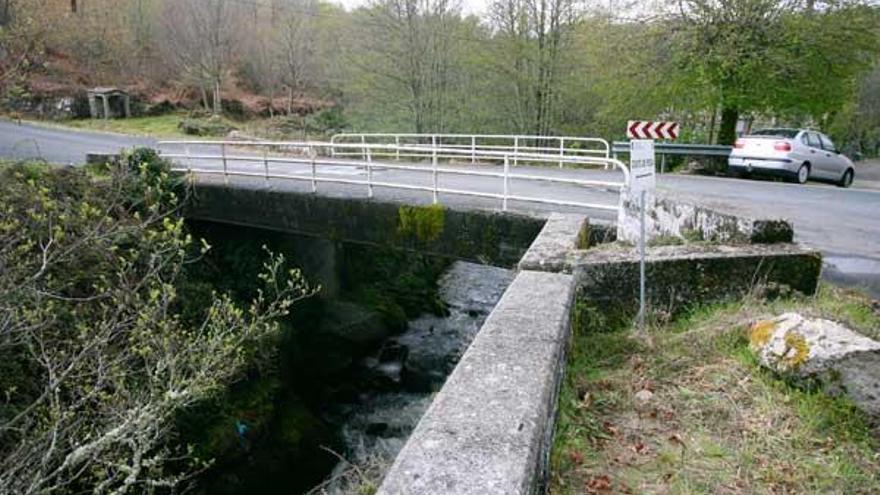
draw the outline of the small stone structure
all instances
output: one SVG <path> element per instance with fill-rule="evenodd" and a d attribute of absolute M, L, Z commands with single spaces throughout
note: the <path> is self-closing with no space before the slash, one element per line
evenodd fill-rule
<path fill-rule="evenodd" d="M 120 117 L 131 117 L 130 95 L 124 91 L 114 87 L 97 87 L 87 91 L 90 112 L 92 119 L 102 118 L 106 119 Z M 119 109 L 120 101 L 122 108 L 120 113 Z M 98 98 L 102 103 L 98 106 Z"/>
<path fill-rule="evenodd" d="M 664 236 L 727 243 L 765 243 L 793 242 L 793 229 L 790 223 L 782 219 L 758 219 L 722 211 L 722 207 L 712 207 L 701 201 L 677 196 L 673 198 L 657 193 L 647 195 L 649 208 L 645 216 L 646 236 L 649 241 L 654 238 Z M 640 234 L 640 213 L 638 202 L 623 194 L 617 224 L 617 239 L 637 244 Z"/>
<path fill-rule="evenodd" d="M 833 395 L 847 394 L 859 408 L 876 417 L 880 417 L 880 343 L 857 333 L 836 322 L 823 319 L 809 319 L 795 313 L 786 313 L 776 318 L 758 322 L 752 326 L 749 336 L 750 346 L 758 356 L 762 365 L 781 375 L 809 385 L 819 385 L 827 392 Z"/>

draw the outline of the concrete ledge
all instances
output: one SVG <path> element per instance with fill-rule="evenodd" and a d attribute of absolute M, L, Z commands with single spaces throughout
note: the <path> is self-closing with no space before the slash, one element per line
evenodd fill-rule
<path fill-rule="evenodd" d="M 423 417 L 388 473 L 378 493 L 386 495 L 397 494 L 525 494 L 537 492 L 546 477 L 546 463 L 552 435 L 559 384 L 564 370 L 574 283 L 570 275 L 525 271 L 519 274 L 502 298 Z"/>
<path fill-rule="evenodd" d="M 582 215 L 553 213 L 549 218 L 541 231 L 518 264 L 519 270 L 530 270 L 556 272 L 561 272 L 566 267 L 569 254 L 576 249 L 587 247 L 588 243 L 589 222 L 586 216 Z"/>
<path fill-rule="evenodd" d="M 654 309 L 674 313 L 694 304 L 711 302 L 742 295 L 763 283 L 786 287 L 805 294 L 815 294 L 823 261 L 819 253 L 794 244 L 753 245 L 737 246 L 701 245 L 671 246 L 648 248 L 646 258 L 648 305 Z M 578 251 L 572 258 L 571 265 L 579 291 L 578 297 L 610 314 L 624 318 L 632 315 L 638 306 L 639 263 L 637 249 L 615 249 L 605 250 Z"/>
<path fill-rule="evenodd" d="M 218 184 L 198 184 L 186 212 L 187 218 L 205 221 L 262 228 L 349 242 L 379 245 L 506 267 L 515 266 L 544 226 L 545 219 L 518 214 L 472 210 L 463 211 L 438 207 L 412 206 L 363 198 L 333 197 L 295 191 L 229 186 Z"/>
<path fill-rule="evenodd" d="M 657 194 L 648 200 L 655 205 L 646 216 L 646 232 L 648 239 L 664 236 L 736 244 L 748 244 L 789 243 L 793 241 L 793 226 L 785 219 L 757 218 L 733 213 L 721 206 L 713 205 L 706 200 L 688 197 Z M 639 210 L 637 201 L 625 200 L 618 218 L 618 238 L 633 243 L 637 242 L 639 235 Z"/>

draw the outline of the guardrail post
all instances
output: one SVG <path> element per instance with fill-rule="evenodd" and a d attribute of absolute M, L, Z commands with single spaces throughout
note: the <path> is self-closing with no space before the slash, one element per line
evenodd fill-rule
<path fill-rule="evenodd" d="M 308 151 L 310 159 L 311 173 L 311 177 L 312 193 L 317 193 L 316 163 L 316 154 L 314 148 L 310 146 Z"/>
<path fill-rule="evenodd" d="M 472 164 L 476 163 L 476 158 L 475 154 L 476 150 L 476 136 L 471 136 L 471 156 Z"/>
<path fill-rule="evenodd" d="M 432 150 L 432 179 L 433 187 L 433 204 L 438 204 L 438 187 L 437 154 L 437 150 L 435 146 Z"/>
<path fill-rule="evenodd" d="M 396 156 L 396 160 L 399 161 L 400 159 L 400 136 L 395 136 Z"/>
<path fill-rule="evenodd" d="M 361 134 L 362 155 L 362 159 L 365 159 L 365 136 Z"/>
<path fill-rule="evenodd" d="M 264 147 L 263 152 L 263 160 L 265 176 L 265 181 L 267 186 L 268 186 L 269 180 L 269 176 L 268 153 L 268 147 Z"/>
<path fill-rule="evenodd" d="M 514 137 L 514 155 L 515 153 L 514 160 L 514 166 L 518 166 L 518 159 L 516 155 L 518 154 L 519 141 L 519 137 Z"/>
<path fill-rule="evenodd" d="M 564 138 L 560 136 L 560 141 L 559 156 L 560 154 L 559 168 L 563 168 L 564 148 Z"/>
<path fill-rule="evenodd" d="M 665 173 L 666 154 L 662 154 L 661 152 L 661 165 L 660 174 Z"/>
<path fill-rule="evenodd" d="M 227 163 L 226 150 L 226 144 L 222 142 L 221 146 L 221 150 L 223 169 L 224 181 L 227 186 L 229 182 L 228 177 Z"/>
<path fill-rule="evenodd" d="M 509 156 L 505 154 L 504 159 L 504 166 L 503 187 L 503 191 L 502 210 L 507 212 L 508 206 L 509 184 Z"/>
<path fill-rule="evenodd" d="M 368 198 L 373 198 L 372 172 L 372 156 L 369 148 L 365 149 L 367 160 L 366 159 L 367 174 Z"/>
<path fill-rule="evenodd" d="M 187 170 L 189 175 L 192 175 L 192 166 L 189 148 L 189 144 L 185 144 L 184 146 L 184 150 L 186 158 L 185 158 L 187 166 Z"/>

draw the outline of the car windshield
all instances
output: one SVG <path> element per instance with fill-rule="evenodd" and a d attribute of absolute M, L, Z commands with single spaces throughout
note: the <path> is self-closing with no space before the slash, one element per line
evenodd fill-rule
<path fill-rule="evenodd" d="M 773 137 L 794 138 L 799 132 L 799 130 L 793 129 L 761 129 L 751 133 L 750 136 L 766 136 Z"/>

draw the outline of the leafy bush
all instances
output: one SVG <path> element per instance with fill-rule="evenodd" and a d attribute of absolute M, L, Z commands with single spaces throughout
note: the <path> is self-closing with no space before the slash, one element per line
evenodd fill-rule
<path fill-rule="evenodd" d="M 224 136 L 237 128 L 225 122 L 220 117 L 212 117 L 207 119 L 201 119 L 189 118 L 182 120 L 178 126 L 181 131 L 188 135 L 201 136 L 209 136 L 213 137 Z"/>
<path fill-rule="evenodd" d="M 247 305 L 236 304 L 231 297 L 212 292 L 197 309 L 179 291 L 184 267 L 197 262 L 208 247 L 189 236 L 179 212 L 184 199 L 167 165 L 150 150 L 135 150 L 99 180 L 93 180 L 83 169 L 43 167 L 29 164 L 0 167 L 0 391 L 0 486 L 10 493 L 86 492 L 140 493 L 178 485 L 206 464 L 185 447 L 173 441 L 174 418 L 182 411 L 213 397 L 238 377 L 279 333 L 277 319 L 287 314 L 294 301 L 312 293 L 297 271 L 283 272 L 284 258 L 271 255 L 260 275 L 260 289 Z"/>

